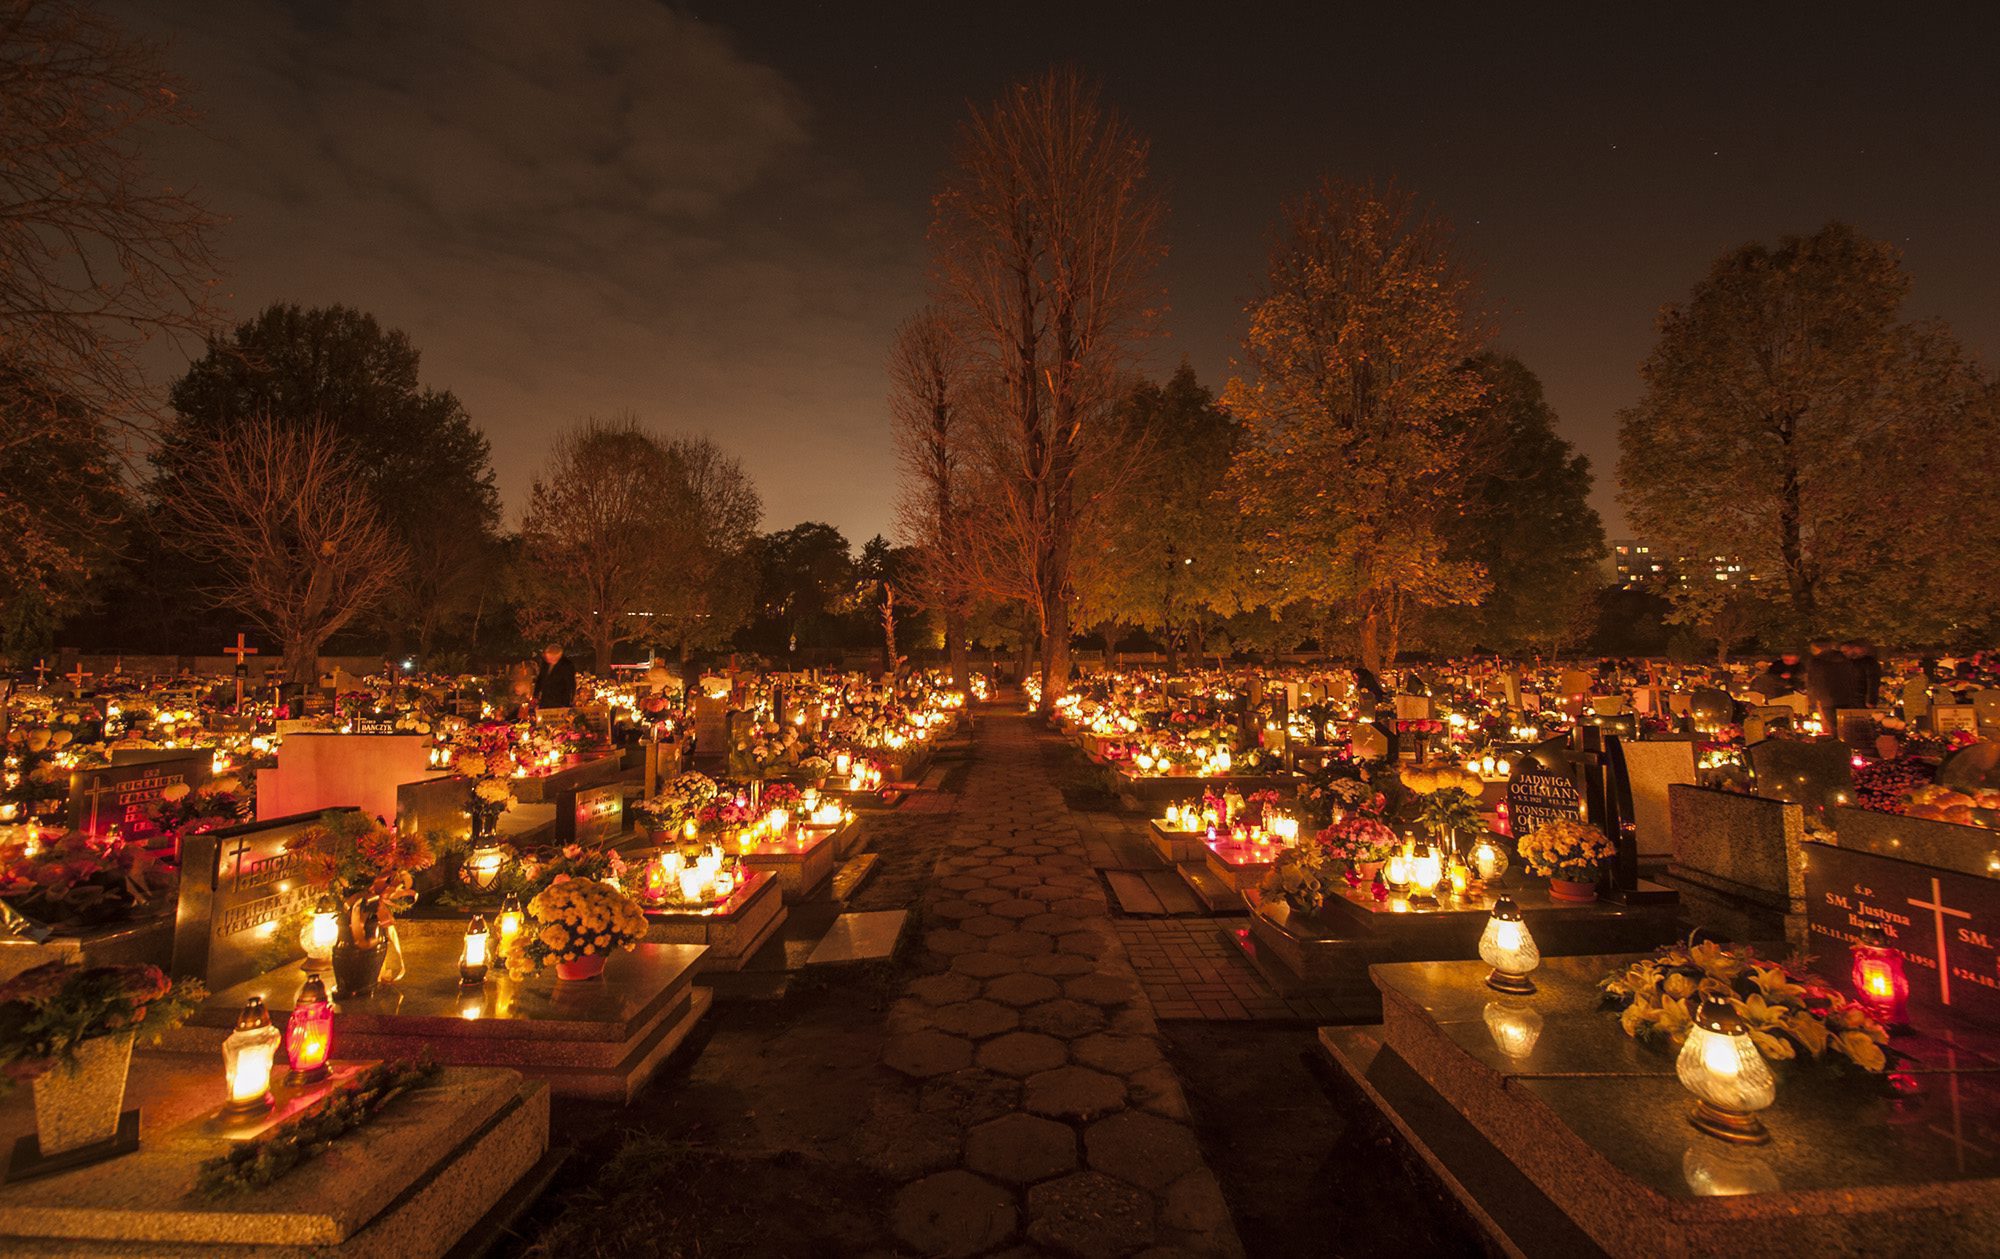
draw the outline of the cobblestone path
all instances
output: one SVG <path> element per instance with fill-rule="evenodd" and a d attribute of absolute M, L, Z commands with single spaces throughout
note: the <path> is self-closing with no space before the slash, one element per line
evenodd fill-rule
<path fill-rule="evenodd" d="M 990 708 L 980 717 L 966 789 L 944 824 L 950 829 L 922 906 L 926 973 L 910 982 L 891 1008 L 882 1062 L 918 1086 L 918 1108 L 945 1158 L 931 1158 L 895 1193 L 891 1223 L 902 1246 L 925 1255 L 1241 1255 L 1225 1202 L 1192 1134 L 1181 1089 L 1161 1055 L 1152 1008 L 1134 976 L 1074 819 L 1042 766 L 1044 747 L 1055 737 L 1020 716 Z"/>

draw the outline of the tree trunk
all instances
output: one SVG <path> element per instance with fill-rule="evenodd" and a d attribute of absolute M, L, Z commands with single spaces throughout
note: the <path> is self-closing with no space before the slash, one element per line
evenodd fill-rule
<path fill-rule="evenodd" d="M 885 654 L 884 672 L 893 680 L 899 674 L 896 644 L 895 619 L 895 595 L 893 587 L 885 582 L 883 586 L 883 596 L 881 619 L 884 634 Z"/>
<path fill-rule="evenodd" d="M 1365 611 L 1361 620 L 1359 650 L 1363 666 L 1379 677 L 1382 670 L 1382 655 L 1380 641 L 1379 611 L 1372 601 Z"/>
<path fill-rule="evenodd" d="M 608 631 L 592 635 L 592 645 L 595 663 L 595 671 L 600 678 L 609 677 L 614 645 L 613 635 Z"/>
<path fill-rule="evenodd" d="M 955 610 L 946 613 L 945 621 L 946 646 L 954 687 L 971 699 L 967 619 L 963 611 Z"/>
<path fill-rule="evenodd" d="M 310 688 L 318 684 L 318 657 L 325 638 L 311 639 L 302 634 L 295 634 L 282 639 L 284 674 L 287 680 Z"/>
<path fill-rule="evenodd" d="M 1799 460 L 1795 442 L 1797 425 L 1789 416 L 1779 420 L 1776 429 L 1780 445 L 1781 492 L 1779 516 L 1781 557 L 1794 610 L 1809 633 L 1817 627 L 1816 583 L 1809 571 L 1803 552 L 1802 529 L 1802 494 Z"/>
<path fill-rule="evenodd" d="M 1057 699 L 1066 691 L 1070 670 L 1070 640 L 1069 609 L 1066 601 L 1058 597 L 1052 600 L 1044 621 L 1041 670 L 1042 688 L 1040 711 L 1045 715 L 1052 713 Z"/>

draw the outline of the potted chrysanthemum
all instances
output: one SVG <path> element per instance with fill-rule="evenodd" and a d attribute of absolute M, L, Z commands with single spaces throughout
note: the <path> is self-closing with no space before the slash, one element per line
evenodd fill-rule
<path fill-rule="evenodd" d="M 525 927 L 512 944 L 506 959 L 510 975 L 518 979 L 529 976 L 552 960 L 560 981 L 592 980 L 601 974 L 609 954 L 615 949 L 632 950 L 648 931 L 648 922 L 638 902 L 611 884 L 595 879 L 559 876 L 529 902 Z"/>

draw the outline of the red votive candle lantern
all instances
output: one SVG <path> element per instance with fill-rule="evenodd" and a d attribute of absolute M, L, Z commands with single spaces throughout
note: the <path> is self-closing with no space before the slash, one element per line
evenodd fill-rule
<path fill-rule="evenodd" d="M 1859 1003 L 1884 1025 L 1902 1025 L 1907 1022 L 1908 982 L 1901 956 L 1887 941 L 1880 928 L 1872 926 L 1864 929 L 1864 940 L 1852 946 L 1852 979 Z"/>
<path fill-rule="evenodd" d="M 310 974 L 302 986 L 288 1021 L 285 1046 L 293 1082 L 312 1083 L 327 1078 L 332 1035 L 333 1009 L 324 982 L 318 974 Z"/>

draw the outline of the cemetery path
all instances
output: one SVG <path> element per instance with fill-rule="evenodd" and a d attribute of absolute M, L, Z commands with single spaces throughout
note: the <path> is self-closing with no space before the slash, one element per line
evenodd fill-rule
<path fill-rule="evenodd" d="M 894 1192 L 891 1223 L 901 1244 L 926 1255 L 975 1255 L 1020 1242 L 1071 1255 L 1242 1254 L 1223 1196 L 1196 1143 L 1181 1088 L 1162 1055 L 1153 1009 L 1135 978 L 1085 849 L 1083 830 L 1047 773 L 1054 736 L 1017 714 L 989 707 L 979 718 L 968 776 L 955 810 L 940 820 L 948 832 L 918 913 L 927 972 L 909 981 L 889 1011 L 882 1063 L 916 1085 L 921 1113 L 955 1130 L 956 1165 L 933 1162 Z"/>

